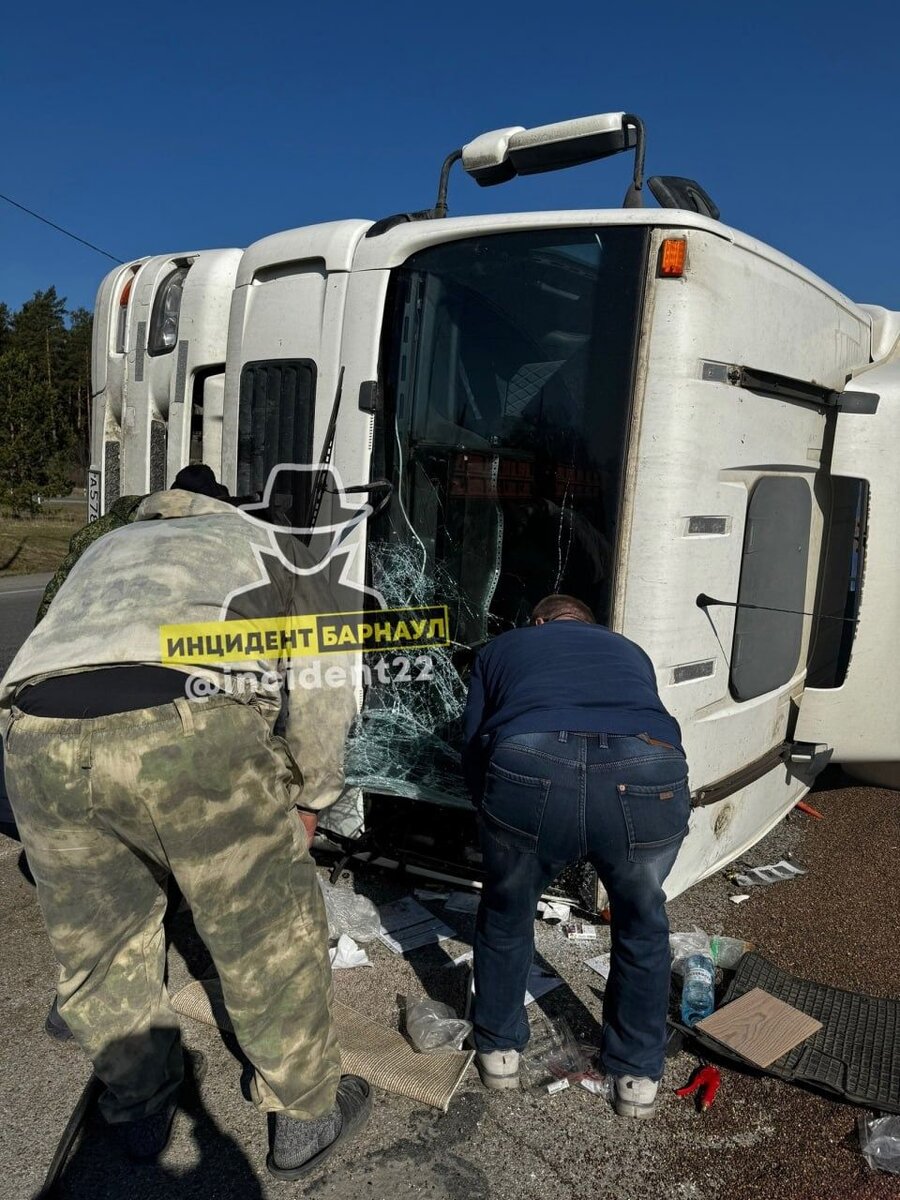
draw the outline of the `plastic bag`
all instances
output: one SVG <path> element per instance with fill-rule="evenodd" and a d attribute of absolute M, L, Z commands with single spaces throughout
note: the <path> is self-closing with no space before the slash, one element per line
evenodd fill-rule
<path fill-rule="evenodd" d="M 427 998 L 411 1004 L 407 1003 L 406 1012 L 406 1032 L 416 1051 L 429 1053 L 461 1050 L 466 1039 L 472 1032 L 472 1023 L 457 1017 L 455 1012 L 449 1005 Z"/>
<path fill-rule="evenodd" d="M 670 949 L 672 956 L 672 969 L 679 974 L 683 973 L 683 964 L 691 955 L 699 954 L 712 959 L 712 953 L 709 935 L 696 926 L 693 932 L 670 933 Z"/>
<path fill-rule="evenodd" d="M 333 970 L 354 968 L 361 966 L 373 966 L 365 950 L 361 949 L 349 935 L 343 933 L 338 940 L 337 945 L 329 950 L 330 961 Z"/>
<path fill-rule="evenodd" d="M 339 888 L 319 878 L 319 883 L 325 902 L 329 931 L 329 938 L 333 941 L 345 933 L 359 943 L 367 943 L 372 941 L 380 934 L 381 922 L 377 908 L 369 899 L 344 888 Z"/>
<path fill-rule="evenodd" d="M 858 1130 L 861 1149 L 866 1162 L 871 1168 L 900 1175 L 900 1116 L 869 1117 L 861 1115 L 858 1119 Z"/>
<path fill-rule="evenodd" d="M 732 969 L 736 967 L 741 957 L 755 948 L 753 943 L 739 939 L 716 935 L 711 936 L 696 926 L 692 932 L 670 933 L 670 945 L 673 971 L 682 974 L 684 961 L 693 954 L 701 954 L 711 959 L 715 966 L 725 969 Z"/>
<path fill-rule="evenodd" d="M 568 1023 L 564 1018 L 552 1019 L 546 1018 L 534 1024 L 528 1045 L 521 1055 L 519 1066 L 520 1080 L 523 1087 L 541 1087 L 560 1079 L 566 1078 L 571 1082 L 580 1082 L 582 1077 L 594 1074 L 590 1058 L 576 1040 Z"/>
<path fill-rule="evenodd" d="M 724 969 L 730 970 L 735 968 L 743 955 L 754 950 L 754 944 L 748 941 L 722 936 L 714 936 L 709 939 L 712 959 L 715 965 Z"/>

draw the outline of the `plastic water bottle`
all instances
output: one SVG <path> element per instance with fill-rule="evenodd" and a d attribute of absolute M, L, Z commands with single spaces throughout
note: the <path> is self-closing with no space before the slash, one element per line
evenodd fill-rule
<path fill-rule="evenodd" d="M 714 988 L 715 968 L 712 960 L 707 954 L 691 954 L 684 962 L 683 971 L 683 984 L 681 1002 L 681 1015 L 683 1023 L 691 1027 L 714 1011 Z"/>
<path fill-rule="evenodd" d="M 715 936 L 710 939 L 711 956 L 715 966 L 730 970 L 736 968 L 742 956 L 754 950 L 754 944 L 748 941 L 722 936 Z"/>

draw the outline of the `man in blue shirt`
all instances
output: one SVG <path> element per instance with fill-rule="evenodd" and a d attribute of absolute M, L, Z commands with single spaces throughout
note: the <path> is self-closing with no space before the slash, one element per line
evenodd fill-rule
<path fill-rule="evenodd" d="M 595 866 L 610 898 L 612 947 L 610 974 L 604 998 L 602 1060 L 606 1072 L 615 1078 L 615 1108 L 622 1116 L 651 1117 L 663 1070 L 670 963 L 664 884 L 687 830 L 690 800 L 680 729 L 659 700 L 653 665 L 640 646 L 598 624 L 587 606 L 571 596 L 551 595 L 536 605 L 531 626 L 504 633 L 479 652 L 472 669 L 464 721 L 464 771 L 480 815 L 485 880 L 476 928 L 474 1030 L 478 1069 L 487 1088 L 518 1087 L 518 1058 L 530 1035 L 523 1000 L 534 949 L 533 922 L 537 903 L 546 886 L 569 865 L 585 858 Z"/>

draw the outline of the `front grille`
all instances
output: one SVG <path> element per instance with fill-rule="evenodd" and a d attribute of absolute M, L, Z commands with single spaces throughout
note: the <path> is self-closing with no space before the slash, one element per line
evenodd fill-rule
<path fill-rule="evenodd" d="M 253 362 L 245 365 L 241 377 L 238 437 L 237 490 L 238 495 L 258 494 L 261 499 L 274 467 L 285 464 L 311 463 L 316 375 L 316 366 L 312 360 L 285 359 Z M 272 503 L 292 525 L 302 525 L 308 514 L 310 472 L 281 472 L 275 477 Z"/>

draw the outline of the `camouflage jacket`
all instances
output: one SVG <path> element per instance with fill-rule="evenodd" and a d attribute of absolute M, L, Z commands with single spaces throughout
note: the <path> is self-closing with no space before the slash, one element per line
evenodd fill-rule
<path fill-rule="evenodd" d="M 68 553 L 45 588 L 35 619 L 35 624 L 41 621 L 53 599 L 75 564 L 89 545 L 105 534 L 126 525 L 135 519 L 137 510 L 144 496 L 122 496 L 113 503 L 107 513 L 84 526 L 75 533 L 70 540 Z"/>
<path fill-rule="evenodd" d="M 0 684 L 0 721 L 6 726 L 17 687 L 52 676 L 116 665 L 163 663 L 163 626 L 204 624 L 206 633 L 221 635 L 231 621 L 340 611 L 323 562 L 294 538 L 277 532 L 223 501 L 176 489 L 149 495 L 140 505 L 134 522 L 95 540 L 74 564 L 44 617 L 21 647 Z M 306 680 L 289 695 L 284 735 L 304 777 L 303 806 L 316 809 L 331 805 L 342 791 L 344 741 L 357 705 L 348 656 L 328 652 L 316 673 L 313 655 L 296 660 Z M 283 695 L 275 676 L 286 666 L 284 654 L 265 645 L 258 635 L 240 661 L 221 662 L 208 657 L 177 668 L 253 705 L 265 714 L 273 727 L 282 709 Z M 336 684 L 323 680 L 329 666 L 341 669 L 345 682 Z"/>

